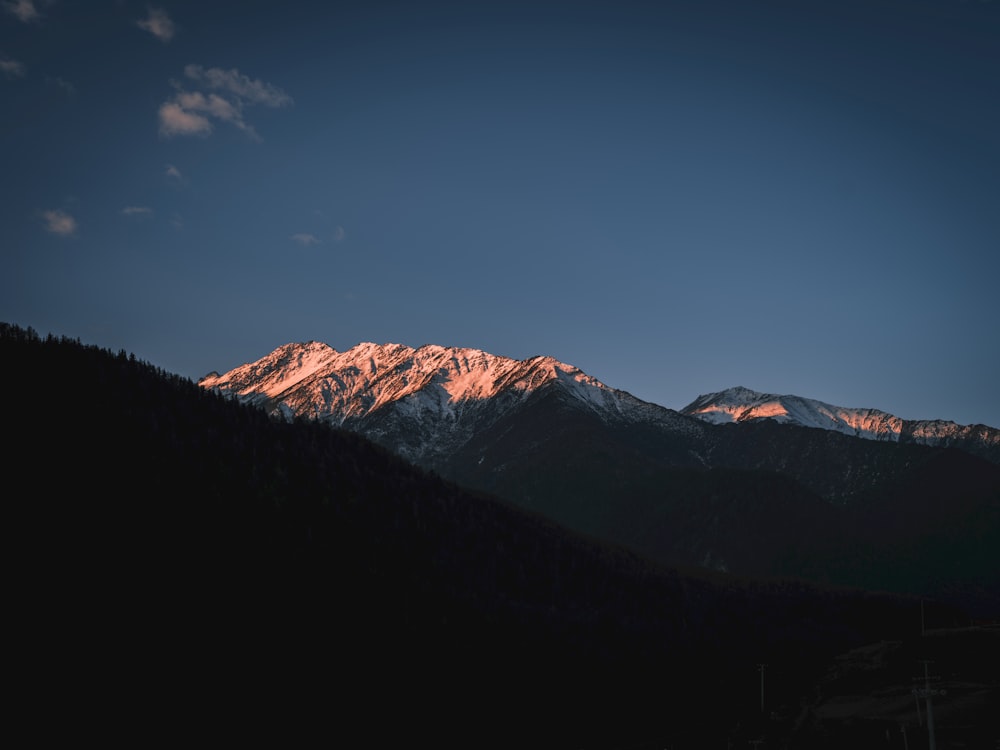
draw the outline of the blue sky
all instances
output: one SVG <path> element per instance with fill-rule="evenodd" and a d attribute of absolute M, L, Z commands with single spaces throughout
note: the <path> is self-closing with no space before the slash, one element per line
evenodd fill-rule
<path fill-rule="evenodd" d="M 736 385 L 821 399 L 841 406 L 882 408 L 905 418 L 938 418 L 1000 427 L 1000 5 L 992 0 L 853 0 L 648 2 L 175 2 L 0 0 L 0 319 L 135 355 L 191 379 L 257 359 L 283 343 L 316 339 L 342 350 L 364 341 L 466 346 L 516 358 L 548 354 L 647 400 L 678 409 L 703 393 Z"/>

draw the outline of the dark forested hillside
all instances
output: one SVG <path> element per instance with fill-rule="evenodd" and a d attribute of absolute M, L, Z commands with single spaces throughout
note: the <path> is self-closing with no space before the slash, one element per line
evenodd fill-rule
<path fill-rule="evenodd" d="M 556 520 L 570 528 L 620 544 L 662 564 L 706 567 L 749 576 L 796 576 L 808 580 L 941 598 L 983 616 L 1000 616 L 1000 466 L 958 449 L 873 441 L 829 431 L 762 420 L 743 424 L 701 425 L 694 435 L 647 427 L 609 424 L 591 411 L 577 407 L 554 389 L 536 394 L 525 406 L 501 419 L 437 466 L 443 474 L 466 486 L 482 489 Z"/>
<path fill-rule="evenodd" d="M 277 728 L 284 745 L 304 728 L 327 743 L 376 748 L 410 739 L 442 746 L 587 747 L 721 746 L 769 734 L 793 737 L 794 722 L 768 724 L 759 712 L 756 664 L 767 661 L 776 676 L 767 707 L 793 712 L 834 654 L 882 638 L 912 638 L 920 631 L 918 600 L 781 581 L 762 582 L 664 569 L 638 556 L 568 532 L 540 516 L 460 487 L 414 467 L 360 437 L 312 422 L 282 423 L 129 356 L 3 324 L 0 330 L 7 441 L 3 454 L 5 528 L 9 543 L 11 641 L 22 668 L 13 673 L 25 706 L 45 719 L 35 723 L 40 738 L 51 732 L 143 742 L 200 733 L 224 741 Z M 927 602 L 924 617 L 937 626 L 965 622 L 964 612 Z"/>

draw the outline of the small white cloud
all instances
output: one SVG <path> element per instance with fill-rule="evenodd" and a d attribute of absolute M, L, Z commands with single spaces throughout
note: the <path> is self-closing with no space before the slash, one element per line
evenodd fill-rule
<path fill-rule="evenodd" d="M 183 179 L 182 174 L 178 168 L 171 164 L 167 164 L 165 172 L 166 176 L 175 179 L 179 180 Z"/>
<path fill-rule="evenodd" d="M 338 225 L 334 231 L 333 241 L 337 243 L 343 242 L 346 238 L 346 232 L 343 227 Z"/>
<path fill-rule="evenodd" d="M 290 239 L 305 247 L 321 244 L 321 242 L 315 235 L 308 233 L 298 233 L 292 235 Z"/>
<path fill-rule="evenodd" d="M 152 215 L 153 211 L 151 208 L 142 206 L 128 206 L 123 208 L 121 213 L 127 216 L 148 217 Z"/>
<path fill-rule="evenodd" d="M 160 133 L 165 136 L 186 135 L 209 135 L 212 130 L 212 125 L 207 118 L 199 114 L 185 110 L 180 104 L 174 101 L 167 101 L 159 108 Z"/>
<path fill-rule="evenodd" d="M 164 42 L 169 42 L 174 36 L 176 31 L 175 24 L 164 10 L 150 7 L 148 10 L 148 18 L 135 22 L 138 27 L 149 32 L 159 39 Z"/>
<path fill-rule="evenodd" d="M 35 4 L 34 0 L 8 0 L 3 3 L 4 10 L 17 18 L 22 22 L 27 23 L 40 20 L 41 16 Z"/>
<path fill-rule="evenodd" d="M 54 209 L 52 210 L 41 211 L 41 215 L 45 223 L 45 229 L 51 233 L 62 236 L 71 236 L 75 234 L 77 229 L 77 222 L 72 216 L 62 210 Z"/>
<path fill-rule="evenodd" d="M 4 75 L 6 77 L 10 79 L 24 76 L 26 72 L 26 68 L 24 64 L 18 61 L 10 59 L 0 59 L 0 70 Z"/>

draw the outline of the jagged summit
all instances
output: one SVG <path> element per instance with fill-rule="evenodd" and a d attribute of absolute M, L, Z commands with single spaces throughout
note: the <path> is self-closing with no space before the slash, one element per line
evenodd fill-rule
<path fill-rule="evenodd" d="M 257 361 L 240 366 L 222 375 L 214 371 L 199 380 L 199 385 L 206 388 L 218 388 L 241 395 L 252 393 L 262 393 L 268 396 L 275 396 L 324 366 L 338 353 L 322 342 L 310 341 L 303 343 L 291 343 L 283 345 Z"/>
<path fill-rule="evenodd" d="M 646 402 L 601 382 L 572 365 L 541 355 L 519 360 L 476 349 L 429 344 L 414 348 L 402 344 L 363 342 L 341 352 L 319 341 L 284 344 L 264 357 L 223 374 L 211 373 L 198 381 L 202 387 L 230 394 L 287 418 L 306 417 L 353 429 L 392 446 L 412 460 L 446 454 L 541 394 L 557 392 L 559 397 L 605 422 L 628 425 L 655 424 L 674 432 L 697 433 L 702 423 L 725 424 L 767 419 L 781 423 L 823 429 L 871 440 L 960 447 L 1000 464 L 1000 430 L 981 425 L 965 426 L 942 420 L 905 420 L 879 409 L 842 407 L 800 396 L 766 393 L 739 386 L 700 396 L 679 412 Z"/>
<path fill-rule="evenodd" d="M 606 421 L 697 424 L 671 410 L 641 401 L 626 392 L 611 388 L 577 368 L 545 355 L 521 360 L 495 355 L 477 349 L 426 345 L 415 349 L 401 344 L 362 343 L 342 352 L 315 341 L 282 345 L 264 357 L 220 375 L 210 375 L 198 381 L 202 387 L 230 394 L 289 418 L 308 417 L 358 430 L 377 440 L 392 433 L 394 448 L 413 460 L 449 451 L 537 395 L 554 389 L 564 399 Z"/>
<path fill-rule="evenodd" d="M 457 405 L 465 401 L 489 399 L 506 390 L 528 392 L 556 379 L 571 388 L 578 397 L 602 403 L 601 392 L 613 390 L 574 367 L 544 355 L 522 360 L 493 355 L 477 349 L 425 345 L 416 349 L 400 344 L 363 342 L 342 353 L 318 341 L 284 344 L 259 360 L 240 366 L 223 375 L 213 374 L 199 380 L 200 386 L 238 395 L 250 400 L 279 399 L 286 402 L 304 389 L 313 388 L 329 416 L 339 415 L 341 419 L 373 411 L 388 403 L 402 399 L 431 387 L 442 405 Z M 292 406 L 293 413 L 302 409 Z"/>

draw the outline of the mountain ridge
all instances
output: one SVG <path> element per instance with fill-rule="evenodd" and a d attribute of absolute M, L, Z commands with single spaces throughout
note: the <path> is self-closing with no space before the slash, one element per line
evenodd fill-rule
<path fill-rule="evenodd" d="M 878 409 L 836 406 L 820 400 L 793 395 L 783 395 L 759 392 L 742 386 L 738 386 L 721 391 L 700 395 L 679 412 L 713 424 L 743 423 L 765 419 L 787 424 L 824 429 L 870 440 L 918 444 L 942 447 L 960 447 L 1000 464 L 1000 431 L 984 424 L 962 425 L 946 420 L 908 420 Z"/>
<path fill-rule="evenodd" d="M 823 403 L 799 398 L 771 411 L 772 417 L 717 423 L 646 402 L 547 356 L 517 361 L 472 349 L 364 343 L 341 353 L 313 342 L 282 347 L 254 363 L 200 381 L 201 386 L 256 405 L 284 421 L 317 421 L 358 433 L 413 463 L 459 485 L 494 495 L 581 533 L 626 547 L 660 564 L 701 567 L 754 576 L 803 576 L 809 580 L 943 597 L 977 612 L 995 612 L 1000 601 L 1000 582 L 991 574 L 1000 505 L 1000 456 L 986 444 L 955 434 L 935 445 L 921 444 L 906 432 L 899 440 L 867 439 L 835 429 L 819 429 Z M 730 404 L 737 416 L 758 393 L 730 390 Z"/>
<path fill-rule="evenodd" d="M 361 436 L 308 420 L 287 423 L 131 357 L 0 325 L 0 347 L 11 366 L 0 371 L 5 393 L 16 394 L 8 414 L 13 442 L 2 458 L 7 474 L 31 486 L 7 503 L 18 575 L 12 576 L 14 637 L 31 658 L 12 662 L 32 717 L 56 712 L 80 726 L 107 734 L 106 707 L 111 700 L 127 719 L 110 730 L 128 738 L 155 725 L 174 735 L 259 736 L 272 720 L 281 742 L 292 732 L 385 746 L 427 738 L 441 747 L 563 747 L 586 748 L 740 745 L 761 736 L 755 663 L 769 663 L 770 744 L 821 747 L 834 729 L 796 719 L 824 666 L 846 649 L 920 634 L 925 599 L 788 580 L 766 580 L 671 568 L 567 530 L 489 495 L 472 493 L 404 462 Z M 734 488 L 722 473 L 712 491 L 681 510 L 688 525 L 730 512 L 724 493 Z M 560 389 L 534 393 L 547 407 L 567 409 L 577 422 L 555 425 L 571 434 L 600 421 Z M 927 625 L 935 627 L 968 622 L 963 610 L 928 600 Z M 745 495 L 746 519 L 756 520 L 775 485 L 767 480 L 758 496 Z M 83 397 L 68 420 L 62 394 L 68 379 Z M 964 730 L 944 709 L 937 714 L 942 733 Z M 557 415 L 550 411 L 521 426 L 526 434 Z M 109 675 L 109 689 L 94 691 L 90 674 Z M 990 738 L 987 705 L 976 737 Z M 743 537 L 756 547 L 760 537 L 737 524 Z M 705 500 L 710 516 L 690 517 Z M 983 547 L 992 561 L 998 547 L 987 540 Z M 766 524 L 762 530 L 780 534 L 785 525 Z M 177 711 L 178 694 L 191 710 Z M 966 455 L 965 466 L 986 465 Z M 606 433 L 594 433 L 603 449 Z"/>
<path fill-rule="evenodd" d="M 285 374 L 279 381 L 267 377 L 263 392 L 272 397 L 284 392 L 328 367 L 356 369 L 359 374 L 380 375 L 379 370 L 414 370 L 422 376 L 414 383 L 404 377 L 403 387 L 392 388 L 389 395 L 401 398 L 429 384 L 436 374 L 444 373 L 452 363 L 450 377 L 437 378 L 434 382 L 444 385 L 452 401 L 493 397 L 503 386 L 534 387 L 560 375 L 600 389 L 608 387 L 578 369 L 547 356 L 538 355 L 521 360 L 496 355 L 477 349 L 426 344 L 416 348 L 394 343 L 378 344 L 362 342 L 342 353 L 320 342 L 287 343 L 260 359 L 233 369 L 223 375 L 213 372 L 198 381 L 203 387 L 234 391 L 243 396 L 261 392 L 261 377 L 276 371 Z M 383 400 L 375 400 L 370 411 L 384 404 Z M 376 376 L 370 381 L 383 385 Z"/>
<path fill-rule="evenodd" d="M 235 368 L 224 374 L 211 373 L 197 382 L 201 387 L 228 394 L 288 419 L 307 417 L 361 432 L 378 439 L 391 432 L 405 439 L 392 447 L 405 457 L 422 464 L 433 463 L 435 456 L 445 456 L 536 394 L 550 388 L 556 389 L 606 422 L 655 423 L 687 431 L 701 431 L 698 422 L 666 408 L 639 399 L 626 392 L 606 385 L 576 367 L 542 354 L 522 360 L 494 355 L 478 349 L 424 345 L 416 349 L 400 344 L 361 343 L 342 353 L 318 342 L 282 345 L 261 359 Z"/>
<path fill-rule="evenodd" d="M 766 393 L 739 386 L 701 395 L 680 410 L 645 401 L 593 378 L 577 367 L 542 354 L 519 360 L 472 348 L 427 344 L 414 348 L 402 344 L 362 342 L 342 352 L 315 341 L 284 344 L 263 357 L 222 374 L 213 371 L 198 381 L 199 385 L 260 405 L 287 418 L 310 417 L 351 428 L 383 408 L 390 407 L 413 419 L 435 419 L 458 423 L 462 412 L 477 408 L 475 403 L 500 398 L 508 406 L 527 397 L 531 392 L 555 383 L 605 418 L 670 423 L 673 428 L 697 433 L 695 424 L 684 424 L 684 418 L 715 425 L 765 420 L 827 430 L 869 440 L 908 443 L 965 449 L 1000 465 L 1000 430 L 984 424 L 963 425 L 947 420 L 907 420 L 880 409 L 836 406 L 814 398 Z M 403 454 L 419 462 L 430 448 L 413 446 Z"/>

